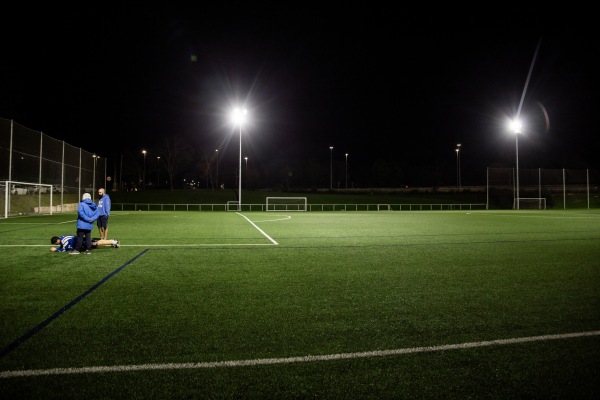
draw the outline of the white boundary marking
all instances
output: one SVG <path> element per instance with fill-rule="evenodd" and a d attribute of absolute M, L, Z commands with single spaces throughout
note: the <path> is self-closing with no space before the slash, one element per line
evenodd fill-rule
<path fill-rule="evenodd" d="M 60 368 L 36 370 L 4 371 L 0 372 L 0 378 L 27 377 L 37 376 L 92 373 L 141 371 L 152 370 L 202 369 L 282 364 L 299 363 L 364 358 L 380 357 L 451 350 L 455 350 L 533 342 L 595 336 L 600 335 L 600 331 L 583 332 L 525 337 L 444 345 L 361 352 L 277 358 L 271 358 L 191 363 L 176 363 L 125 365 L 104 366 L 71 368 Z"/>
<path fill-rule="evenodd" d="M 238 212 L 235 213 L 245 218 L 250 224 L 251 224 L 260 232 L 269 240 L 274 244 L 277 245 L 279 244 L 256 225 L 248 218 L 244 215 Z"/>
<path fill-rule="evenodd" d="M 285 216 L 281 218 L 270 219 L 264 220 L 253 221 L 256 222 L 272 222 L 279 221 L 288 220 L 292 218 L 291 216 Z"/>

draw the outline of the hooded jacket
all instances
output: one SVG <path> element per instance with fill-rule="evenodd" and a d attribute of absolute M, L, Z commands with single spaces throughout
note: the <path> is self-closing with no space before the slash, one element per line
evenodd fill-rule
<path fill-rule="evenodd" d="M 99 218 L 99 212 L 97 206 L 91 199 L 84 199 L 79 203 L 78 210 L 77 229 L 92 230 L 94 226 L 94 222 Z"/>

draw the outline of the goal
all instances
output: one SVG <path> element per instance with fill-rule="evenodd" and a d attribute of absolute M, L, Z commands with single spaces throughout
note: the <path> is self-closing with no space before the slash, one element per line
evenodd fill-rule
<path fill-rule="evenodd" d="M 515 200 L 514 207 L 512 208 L 519 209 L 533 209 L 546 210 L 546 198 L 519 198 Z M 516 206 L 518 200 L 518 208 Z"/>
<path fill-rule="evenodd" d="M 14 181 L 0 181 L 0 193 L 4 200 L 4 218 L 8 218 L 9 216 L 35 214 L 52 214 L 53 210 L 53 194 L 52 185 Z"/>
<path fill-rule="evenodd" d="M 307 211 L 307 197 L 266 197 L 266 211 Z"/>

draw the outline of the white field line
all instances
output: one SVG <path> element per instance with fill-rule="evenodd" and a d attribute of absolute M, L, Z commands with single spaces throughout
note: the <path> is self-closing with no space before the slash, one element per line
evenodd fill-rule
<path fill-rule="evenodd" d="M 231 246 L 272 246 L 274 243 L 238 243 L 234 244 L 228 243 L 216 243 L 212 244 L 206 243 L 201 243 L 199 244 L 174 244 L 170 245 L 164 244 L 126 244 L 128 245 L 121 244 L 120 247 L 152 247 L 169 248 L 192 247 L 217 247 L 224 246 L 222 247 Z M 9 245 L 1 245 L 0 243 L 0 248 L 19 247 L 21 248 L 26 247 L 51 247 L 51 245 Z M 278 244 L 276 241 L 274 244 Z M 108 247 L 107 245 L 102 247 Z"/>
<path fill-rule="evenodd" d="M 268 235 L 256 225 L 248 218 L 244 215 L 238 212 L 236 212 L 236 213 L 244 218 L 251 224 L 260 232 L 269 240 L 275 245 L 278 245 L 278 243 Z"/>
<path fill-rule="evenodd" d="M 284 217 L 272 219 L 263 220 L 253 221 L 256 222 L 273 222 L 277 221 L 288 220 L 292 218 L 291 216 L 284 216 Z"/>
<path fill-rule="evenodd" d="M 263 365 L 285 364 L 341 360 L 392 356 L 452 350 L 456 350 L 544 341 L 594 336 L 600 335 L 600 331 L 591 331 L 587 332 L 581 332 L 538 336 L 463 343 L 433 346 L 386 350 L 379 350 L 363 352 L 345 353 L 278 358 L 271 358 L 191 363 L 140 364 L 136 365 L 123 365 L 69 368 L 62 368 L 31 370 L 5 371 L 0 372 L 0 378 L 26 377 L 56 375 L 113 372 L 124 372 L 154 370 L 203 369 L 256 366 Z"/>
<path fill-rule="evenodd" d="M 66 221 L 55 223 L 54 222 L 50 223 L 30 222 L 20 222 L 16 223 L 10 222 L 4 222 L 0 223 L 1 226 L 10 225 L 41 225 L 57 225 L 68 223 L 76 223 L 76 220 L 72 220 L 70 221 Z"/>

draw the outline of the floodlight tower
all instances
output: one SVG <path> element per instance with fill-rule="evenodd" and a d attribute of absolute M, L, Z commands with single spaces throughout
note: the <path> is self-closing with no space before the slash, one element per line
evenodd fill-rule
<path fill-rule="evenodd" d="M 511 122 L 511 128 L 515 136 L 516 158 L 516 202 L 515 207 L 518 211 L 519 207 L 519 169 L 518 146 L 518 137 L 522 132 L 522 126 L 520 121 L 516 120 Z"/>
<path fill-rule="evenodd" d="M 232 113 L 232 119 L 235 125 L 239 125 L 239 174 L 238 185 L 239 183 L 238 192 L 238 211 L 241 211 L 242 199 L 242 127 L 245 120 L 247 114 L 247 110 L 243 109 L 235 108 Z"/>

